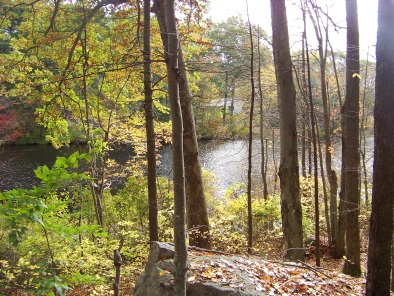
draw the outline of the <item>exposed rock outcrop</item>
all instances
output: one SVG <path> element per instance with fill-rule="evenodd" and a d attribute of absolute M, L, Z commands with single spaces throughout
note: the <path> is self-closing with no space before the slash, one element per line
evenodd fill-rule
<path fill-rule="evenodd" d="M 240 257 L 224 255 L 208 251 L 195 251 L 189 252 L 188 261 L 188 270 L 187 295 L 192 296 L 231 296 L 229 295 L 240 296 L 265 295 L 262 290 L 245 271 L 238 268 L 236 262 L 241 262 L 245 263 L 245 259 Z M 173 296 L 173 276 L 174 266 L 173 259 L 175 254 L 173 245 L 166 243 L 154 242 L 151 247 L 149 257 L 146 266 L 145 271 L 138 280 L 135 287 L 135 296 Z"/>

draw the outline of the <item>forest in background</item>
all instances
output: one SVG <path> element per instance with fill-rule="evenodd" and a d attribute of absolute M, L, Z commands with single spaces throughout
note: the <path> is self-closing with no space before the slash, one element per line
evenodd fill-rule
<path fill-rule="evenodd" d="M 115 248 L 121 252 L 126 264 L 125 274 L 139 273 L 146 259 L 149 241 L 175 241 L 205 248 L 240 253 L 258 254 L 262 250 L 277 254 L 285 250 L 286 259 L 304 259 L 304 252 L 290 251 L 311 246 L 316 255 L 316 266 L 320 265 L 320 246 L 327 247 L 334 258 L 345 258 L 344 271 L 355 276 L 361 276 L 360 250 L 366 251 L 368 222 L 371 211 L 372 178 L 366 167 L 365 137 L 372 134 L 374 123 L 376 56 L 368 54 L 364 60 L 356 59 L 358 69 L 349 77 L 349 52 L 333 52 L 328 28 L 343 30 L 330 19 L 330 11 L 312 0 L 298 2 L 305 26 L 300 49 L 291 53 L 291 77 L 294 88 L 294 105 L 281 108 L 283 90 L 278 90 L 278 65 L 275 61 L 275 36 L 237 15 L 217 24 L 205 18 L 209 4 L 205 1 L 176 1 L 176 30 L 170 35 L 169 17 L 162 0 L 129 2 L 120 0 L 86 1 L 34 1 L 6 0 L 1 3 L 0 62 L 0 144 L 49 143 L 57 148 L 74 143 L 84 143 L 88 151 L 58 158 L 53 166 L 41 166 L 34 172 L 43 185 L 29 189 L 17 189 L 0 193 L 2 218 L 0 232 L 1 283 L 6 287 L 33 289 L 39 294 L 66 295 L 68 288 L 89 284 L 104 292 L 112 270 L 112 253 Z M 223 197 L 215 197 L 214 176 L 200 167 L 196 139 L 245 139 L 248 143 L 250 161 L 253 138 L 261 142 L 261 185 L 252 188 L 250 162 L 247 182 L 228 189 Z M 294 119 L 286 110 L 294 111 L 295 137 L 302 154 L 291 158 L 296 163 L 297 177 L 289 194 L 296 190 L 299 216 L 290 222 L 284 209 L 287 204 L 283 181 L 283 159 L 273 169 L 267 166 L 268 148 L 278 144 L 275 140 L 279 133 L 283 134 L 283 119 Z M 156 176 L 157 150 L 166 143 L 172 143 L 174 151 L 174 181 Z M 332 169 L 332 143 L 346 139 L 345 134 L 356 147 L 357 155 L 343 154 L 341 173 Z M 129 144 L 137 155 L 122 167 L 108 157 L 108 151 L 121 144 Z M 349 79 L 358 80 L 357 106 L 349 105 Z M 111 181 L 118 178 L 128 179 L 125 188 L 111 195 Z M 286 229 L 287 224 L 301 234 L 301 241 L 294 247 Z M 280 147 L 294 146 L 289 137 L 281 136 Z M 186 212 L 186 216 L 173 223 L 173 211 Z M 267 183 L 267 175 L 275 175 L 274 186 Z M 307 37 L 306 26 L 311 26 L 315 34 Z M 345 160 L 356 160 L 357 174 L 347 173 L 354 170 L 354 164 Z M 77 169 L 83 162 L 88 164 L 85 173 Z M 180 36 L 175 42 L 168 36 Z M 345 119 L 357 117 L 357 122 Z M 179 282 L 183 275 L 175 274 Z M 319 46 L 309 48 L 310 42 Z"/>

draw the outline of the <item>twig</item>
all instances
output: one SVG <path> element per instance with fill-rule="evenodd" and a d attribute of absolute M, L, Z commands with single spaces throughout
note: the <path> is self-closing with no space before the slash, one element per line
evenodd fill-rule
<path fill-rule="evenodd" d="M 308 265 L 307 263 L 303 262 L 300 260 L 297 261 L 311 270 L 316 273 L 319 273 L 324 275 L 328 278 L 332 279 L 332 277 L 325 273 L 312 266 Z"/>
<path fill-rule="evenodd" d="M 235 254 L 232 254 L 224 252 L 213 250 L 206 249 L 198 247 L 192 246 L 188 246 L 188 249 L 202 252 L 206 252 L 211 253 L 223 255 L 233 256 Z"/>

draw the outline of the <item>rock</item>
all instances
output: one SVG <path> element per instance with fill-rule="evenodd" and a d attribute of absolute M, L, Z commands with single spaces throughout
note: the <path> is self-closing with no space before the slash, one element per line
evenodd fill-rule
<path fill-rule="evenodd" d="M 237 262 L 243 262 L 244 265 L 246 260 L 240 257 L 219 254 L 214 252 L 207 251 L 189 252 L 188 261 L 189 272 L 188 270 L 187 296 L 242 296 L 266 295 L 260 291 L 246 271 L 237 268 Z M 173 259 L 175 254 L 173 245 L 166 243 L 154 242 L 151 247 L 145 271 L 136 282 L 134 296 L 173 296 L 173 278 L 174 266 Z"/>
<path fill-rule="evenodd" d="M 173 295 L 173 291 L 171 281 L 172 273 L 167 271 L 172 271 L 174 268 L 173 260 L 175 252 L 173 246 L 166 243 L 154 242 L 151 246 L 147 263 L 144 272 L 137 281 L 135 287 L 134 296 L 168 296 Z"/>

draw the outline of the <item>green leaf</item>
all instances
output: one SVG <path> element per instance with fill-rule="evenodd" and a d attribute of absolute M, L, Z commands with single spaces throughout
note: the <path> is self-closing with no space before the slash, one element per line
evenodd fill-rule
<path fill-rule="evenodd" d="M 37 213 L 33 212 L 32 211 L 31 217 L 33 222 L 37 222 L 38 223 L 42 226 L 45 227 L 44 223 L 37 215 Z"/>
<path fill-rule="evenodd" d="M 58 168 L 68 168 L 67 159 L 64 157 L 57 157 L 56 161 L 54 166 Z"/>

